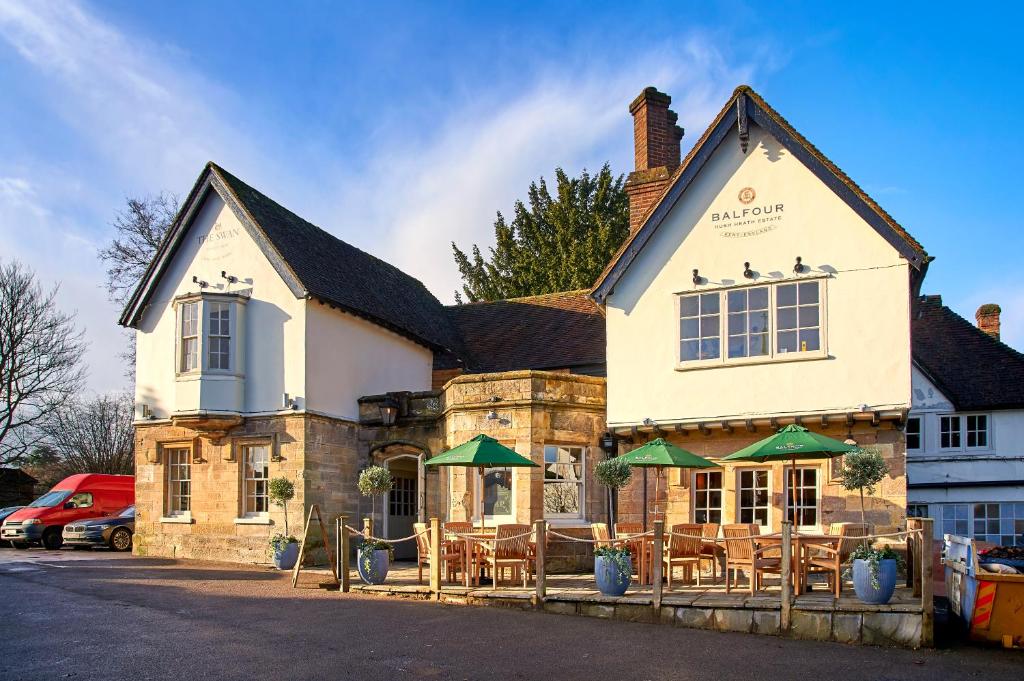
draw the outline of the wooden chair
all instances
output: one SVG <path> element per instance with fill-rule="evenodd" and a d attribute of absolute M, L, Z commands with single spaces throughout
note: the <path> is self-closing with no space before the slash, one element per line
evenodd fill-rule
<path fill-rule="evenodd" d="M 465 569 L 463 551 L 459 545 L 453 542 L 441 541 L 441 557 L 443 564 L 447 569 L 447 580 L 451 582 L 455 581 L 455 575 Z M 414 523 L 413 527 L 416 534 L 418 578 L 418 583 L 423 584 L 423 568 L 430 565 L 430 532 L 427 523 Z"/>
<path fill-rule="evenodd" d="M 611 540 L 607 524 L 605 523 L 592 523 L 591 527 L 593 538 L 595 541 L 595 548 L 598 548 L 611 546 Z"/>
<path fill-rule="evenodd" d="M 733 524 L 722 527 L 726 545 L 726 593 L 731 592 L 731 578 L 737 578 L 739 569 L 748 573 L 751 595 L 755 594 L 760 584 L 760 580 L 764 573 L 782 574 L 781 558 L 764 555 L 769 551 L 778 552 L 779 546 L 756 548 L 753 539 L 744 537 L 759 534 L 759 525 Z"/>
<path fill-rule="evenodd" d="M 671 533 L 665 554 L 662 558 L 667 574 L 667 585 L 670 590 L 672 586 L 673 568 L 678 565 L 684 566 L 684 578 L 688 581 L 692 580 L 693 567 L 696 567 L 697 580 L 697 587 L 701 585 L 700 574 L 701 553 L 703 544 L 702 526 L 698 524 L 676 524 L 671 527 Z"/>
<path fill-rule="evenodd" d="M 640 579 L 643 575 L 641 569 L 644 556 L 645 540 L 641 537 L 621 544 L 629 549 L 631 554 L 633 571 Z M 615 523 L 615 537 L 633 535 L 644 533 L 642 523 L 631 522 Z"/>
<path fill-rule="evenodd" d="M 834 533 L 838 540 L 836 545 L 814 544 L 804 544 L 803 568 L 804 572 L 803 582 L 808 584 L 808 575 L 813 574 L 826 574 L 829 588 L 833 591 L 836 598 L 840 598 L 842 581 L 841 566 L 849 560 L 850 555 L 857 545 L 861 538 L 870 535 L 870 528 L 862 524 L 843 523 L 837 528 L 838 532 Z"/>
<path fill-rule="evenodd" d="M 470 553 L 466 553 L 466 542 L 463 538 L 454 536 L 448 536 L 449 532 L 465 535 L 474 531 L 474 523 L 467 521 L 448 521 L 443 524 L 445 535 L 445 541 L 456 546 L 463 557 L 464 569 L 472 573 L 475 571 L 478 560 L 481 553 L 480 544 L 472 542 L 470 546 Z"/>
<path fill-rule="evenodd" d="M 712 577 L 713 581 L 717 581 L 717 568 L 719 565 L 719 558 L 724 557 L 725 553 L 724 547 L 715 540 L 719 537 L 720 525 L 716 523 L 703 523 L 701 534 L 703 538 L 713 540 L 703 542 L 701 550 L 701 560 L 710 560 L 712 569 Z"/>
<path fill-rule="evenodd" d="M 498 525 L 493 543 L 493 549 L 488 550 L 486 560 L 492 570 L 494 587 L 497 588 L 506 568 L 513 568 L 513 579 L 517 578 L 521 570 L 523 586 L 525 589 L 530 574 L 529 540 L 532 529 L 531 525 L 510 524 Z"/>

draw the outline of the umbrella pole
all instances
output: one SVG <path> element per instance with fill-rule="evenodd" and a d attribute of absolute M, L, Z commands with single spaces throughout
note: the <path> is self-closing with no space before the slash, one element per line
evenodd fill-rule
<path fill-rule="evenodd" d="M 794 457 L 791 461 L 791 473 L 790 490 L 791 506 L 793 514 L 793 524 L 795 529 L 797 525 L 796 496 L 795 485 L 796 487 L 796 458 Z"/>
<path fill-rule="evenodd" d="M 480 486 L 480 492 L 478 502 L 480 525 L 480 531 L 484 530 L 485 525 L 484 520 L 484 499 L 483 501 L 484 493 L 484 468 L 479 466 L 478 471 Z"/>

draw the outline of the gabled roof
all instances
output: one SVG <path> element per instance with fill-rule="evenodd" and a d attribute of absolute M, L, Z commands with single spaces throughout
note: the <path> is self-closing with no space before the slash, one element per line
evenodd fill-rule
<path fill-rule="evenodd" d="M 315 298 L 396 332 L 435 350 L 458 350 L 457 336 L 448 321 L 442 305 L 421 282 L 389 264 L 337 238 L 293 213 L 210 161 L 198 179 L 142 280 L 123 311 L 120 322 L 124 326 L 136 326 L 160 278 L 181 245 L 196 213 L 212 190 L 216 192 L 231 209 L 297 297 Z"/>
<path fill-rule="evenodd" d="M 597 306 L 588 298 L 586 289 L 491 302 L 472 303 L 447 307 L 446 312 L 460 334 L 463 343 L 466 372 L 483 373 L 529 369 L 569 369 L 574 373 L 605 375 L 605 327 L 604 318 Z M 439 356 L 435 358 L 435 368 L 455 368 L 451 358 Z"/>
<path fill-rule="evenodd" d="M 592 287 L 590 296 L 599 304 L 603 304 L 617 282 L 649 240 L 734 126 L 739 130 L 741 141 L 747 136 L 747 126 L 752 122 L 766 130 L 896 249 L 919 273 L 919 281 L 930 259 L 922 245 L 918 242 L 845 173 L 797 131 L 750 87 L 739 86 L 708 128 L 694 145 L 670 179 L 662 195 L 649 211 L 639 229 L 628 237 Z"/>
<path fill-rule="evenodd" d="M 982 331 L 944 305 L 939 295 L 917 297 L 914 305 L 911 331 L 913 360 L 925 375 L 953 404 L 958 411 L 1024 408 L 1024 355 Z"/>

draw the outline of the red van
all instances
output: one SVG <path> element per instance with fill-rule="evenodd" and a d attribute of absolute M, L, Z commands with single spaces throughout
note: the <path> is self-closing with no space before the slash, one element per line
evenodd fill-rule
<path fill-rule="evenodd" d="M 70 476 L 59 483 L 51 490 L 34 501 L 28 506 L 8 516 L 0 529 L 0 539 L 9 541 L 17 548 L 23 549 L 33 544 L 40 544 L 48 549 L 58 549 L 62 543 L 62 531 L 65 524 L 73 521 L 108 516 L 134 503 L 134 475 L 78 474 Z"/>

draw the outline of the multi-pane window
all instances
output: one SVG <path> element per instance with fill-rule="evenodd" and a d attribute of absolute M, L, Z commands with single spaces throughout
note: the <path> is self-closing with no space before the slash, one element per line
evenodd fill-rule
<path fill-rule="evenodd" d="M 512 497 L 512 471 L 508 468 L 488 468 L 484 470 L 483 483 L 483 499 L 484 513 L 485 517 L 502 516 L 511 516 L 513 512 Z"/>
<path fill-rule="evenodd" d="M 986 448 L 988 445 L 988 419 L 987 415 L 981 414 L 973 414 L 964 416 L 965 424 L 966 446 L 969 448 Z"/>
<path fill-rule="evenodd" d="M 416 479 L 408 477 L 395 477 L 393 486 L 389 492 L 389 514 L 392 516 L 400 516 L 409 517 L 417 515 L 416 492 Z"/>
<path fill-rule="evenodd" d="M 207 332 L 208 348 L 208 367 L 213 370 L 230 370 L 230 304 L 222 302 L 208 302 L 207 306 L 208 310 L 208 328 Z"/>
<path fill-rule="evenodd" d="M 819 287 L 818 281 L 780 285 L 776 286 L 777 348 L 779 353 L 817 351 L 821 349 Z"/>
<path fill-rule="evenodd" d="M 953 534 L 961 536 L 968 536 L 970 506 L 967 504 L 943 504 L 941 520 L 943 534 Z"/>
<path fill-rule="evenodd" d="M 961 420 L 960 416 L 952 415 L 954 416 L 940 416 L 940 448 L 945 449 L 957 449 L 961 448 Z"/>
<path fill-rule="evenodd" d="M 907 419 L 905 430 L 906 446 L 907 450 L 918 450 L 922 449 L 922 420 L 918 417 L 912 417 Z"/>
<path fill-rule="evenodd" d="M 742 469 L 739 473 L 739 487 L 738 522 L 746 524 L 756 524 L 767 527 L 770 503 L 769 490 L 769 469 Z"/>
<path fill-rule="evenodd" d="M 941 504 L 941 533 L 952 534 L 1006 546 L 1024 546 L 1024 503 L 1014 502 L 989 503 L 968 504 Z"/>
<path fill-rule="evenodd" d="M 694 523 L 715 523 L 720 524 L 722 520 L 722 472 L 698 472 L 694 474 Z"/>
<path fill-rule="evenodd" d="M 546 445 L 544 449 L 544 513 L 546 517 L 583 517 L 584 484 L 584 451 L 582 447 L 573 447 L 553 445 Z"/>
<path fill-rule="evenodd" d="M 680 300 L 680 361 L 716 359 L 720 358 L 720 297 L 717 293 L 682 296 Z"/>
<path fill-rule="evenodd" d="M 199 302 L 188 302 L 180 305 L 180 371 L 185 372 L 198 369 L 199 349 Z"/>
<path fill-rule="evenodd" d="M 269 509 L 268 498 L 269 466 L 269 445 L 251 445 L 243 447 L 243 467 L 245 500 L 244 505 L 244 513 L 248 516 L 254 516 L 267 513 Z"/>
<path fill-rule="evenodd" d="M 679 361 L 683 363 L 713 360 L 742 361 L 752 358 L 768 358 L 802 352 L 819 353 L 824 349 L 822 318 L 823 285 L 820 280 L 747 287 L 703 293 L 688 294 L 679 296 L 680 347 Z"/>
<path fill-rule="evenodd" d="M 769 290 L 766 286 L 729 291 L 727 297 L 727 318 L 728 334 L 727 349 L 729 358 L 765 356 L 769 355 Z"/>
<path fill-rule="evenodd" d="M 928 518 L 928 504 L 907 504 L 907 518 Z"/>
<path fill-rule="evenodd" d="M 167 461 L 166 465 L 167 491 L 167 516 L 186 515 L 190 510 L 190 497 L 191 493 L 190 482 L 190 471 L 191 453 L 188 448 L 169 448 L 166 452 Z"/>
<path fill-rule="evenodd" d="M 817 526 L 818 522 L 818 506 L 819 502 L 818 489 L 818 468 L 798 468 L 795 472 L 795 481 L 792 469 L 787 467 L 786 472 L 789 483 L 786 492 L 787 517 L 795 526 L 800 528 Z"/>

